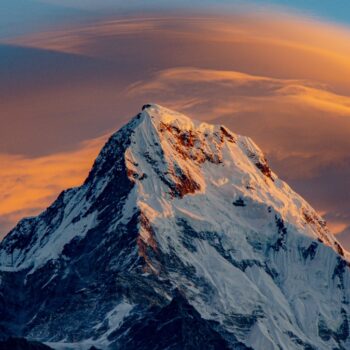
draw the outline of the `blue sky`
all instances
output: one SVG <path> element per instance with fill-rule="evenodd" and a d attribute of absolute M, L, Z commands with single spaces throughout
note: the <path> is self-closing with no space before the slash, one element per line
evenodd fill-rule
<path fill-rule="evenodd" d="M 143 1 L 137 0 L 126 1 L 114 0 L 2 0 L 0 7 L 0 39 L 5 37 L 18 35 L 26 33 L 40 30 L 45 27 L 70 21 L 83 20 L 114 10 L 119 14 L 126 11 L 136 11 L 148 9 L 177 8 L 193 8 L 202 10 L 208 8 L 218 11 L 223 8 L 229 7 L 235 9 L 242 7 L 247 7 L 248 11 L 269 11 L 274 8 L 284 11 L 294 13 L 313 18 L 350 25 L 350 1 L 348 0 L 270 0 L 256 0 L 252 1 L 248 0 L 222 0 L 218 1 L 208 0 L 192 0 L 191 2 L 183 0 L 171 1 L 173 2 L 154 0 Z"/>
<path fill-rule="evenodd" d="M 267 1 L 261 0 L 255 0 L 254 2 L 258 4 L 263 5 L 269 4 L 277 6 L 283 6 L 292 9 L 297 10 L 299 13 L 318 18 L 322 19 L 323 18 L 331 21 L 349 25 L 350 23 L 350 1 L 346 0 L 271 0 Z"/>

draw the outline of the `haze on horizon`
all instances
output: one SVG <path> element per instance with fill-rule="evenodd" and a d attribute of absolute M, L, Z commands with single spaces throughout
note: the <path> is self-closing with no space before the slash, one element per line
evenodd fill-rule
<path fill-rule="evenodd" d="M 0 17 L 0 238 L 22 217 L 39 213 L 64 189 L 81 183 L 107 136 L 136 114 L 145 102 L 152 101 L 183 112 L 194 118 L 227 125 L 235 132 L 252 137 L 265 152 L 275 172 L 305 198 L 328 220 L 331 229 L 349 250 L 350 239 L 350 66 L 349 3 L 341 0 L 336 6 L 331 2 L 274 1 L 232 2 L 195 1 L 189 8 L 184 1 L 175 1 L 170 7 L 159 1 L 151 1 L 144 5 L 138 0 L 127 6 L 118 1 L 5 0 Z"/>

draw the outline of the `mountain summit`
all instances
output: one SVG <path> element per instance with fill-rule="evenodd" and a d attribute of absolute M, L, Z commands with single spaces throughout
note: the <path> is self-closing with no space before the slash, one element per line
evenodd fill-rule
<path fill-rule="evenodd" d="M 93 346 L 103 349 L 342 349 L 350 348 L 349 325 L 350 275 L 348 265 L 348 255 L 327 228 L 325 221 L 298 195 L 271 170 L 261 150 L 247 137 L 236 135 L 223 126 L 201 123 L 159 105 L 144 105 L 141 112 L 109 139 L 97 158 L 89 175 L 82 186 L 64 191 L 51 206 L 38 216 L 21 220 L 0 244 L 0 337 L 19 336 L 44 342 L 53 347 L 87 349 Z"/>

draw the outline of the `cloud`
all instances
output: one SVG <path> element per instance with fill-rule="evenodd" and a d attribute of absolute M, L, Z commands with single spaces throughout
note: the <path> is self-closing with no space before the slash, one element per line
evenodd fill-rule
<path fill-rule="evenodd" d="M 106 59 L 117 62 L 121 55 L 139 63 L 142 67 L 163 69 L 178 66 L 198 66 L 202 68 L 226 69 L 273 77 L 302 78 L 312 79 L 332 85 L 338 89 L 350 91 L 350 84 L 347 77 L 350 72 L 350 34 L 348 28 L 275 12 L 259 14 L 240 11 L 226 15 L 205 13 L 194 15 L 174 11 L 160 14 L 149 12 L 145 15 L 131 14 L 122 18 L 101 19 L 85 24 L 65 26 L 61 29 L 23 36 L 8 40 L 7 43 L 63 52 L 76 53 L 87 56 Z M 126 67 L 121 66 L 120 70 Z"/>
<path fill-rule="evenodd" d="M 148 18 L 137 18 L 104 20 L 100 22 L 94 22 L 90 25 L 78 26 L 72 26 L 71 28 L 57 29 L 52 31 L 40 32 L 33 34 L 21 36 L 4 41 L 5 43 L 24 47 L 74 54 L 79 54 L 92 57 L 99 56 L 99 52 L 93 52 L 91 49 L 99 38 L 105 41 L 111 36 L 113 37 L 138 34 L 147 31 L 147 32 L 159 29 L 157 24 L 161 19 L 152 17 Z"/>

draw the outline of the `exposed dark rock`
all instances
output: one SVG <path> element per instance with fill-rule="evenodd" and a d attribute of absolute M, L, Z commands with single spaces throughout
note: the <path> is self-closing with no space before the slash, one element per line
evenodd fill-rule
<path fill-rule="evenodd" d="M 337 257 L 337 264 L 335 267 L 332 277 L 334 280 L 337 276 L 338 277 L 339 283 L 339 288 L 343 289 L 344 291 L 344 276 L 347 265 L 346 261 L 340 257 Z"/>
<path fill-rule="evenodd" d="M 200 185 L 193 180 L 189 175 L 182 172 L 177 177 L 178 181 L 173 184 L 171 184 L 171 193 L 173 196 L 181 198 L 187 194 L 192 193 L 193 193 L 198 190 L 200 190 Z"/>
<path fill-rule="evenodd" d="M 234 143 L 236 143 L 236 141 L 232 134 L 228 131 L 225 127 L 221 126 L 220 129 L 223 135 L 227 138 L 229 142 Z"/>
<path fill-rule="evenodd" d="M 302 251 L 303 258 L 306 260 L 307 258 L 314 259 L 315 256 L 317 251 L 318 245 L 316 242 L 312 242 L 309 247 L 305 249 L 305 247 Z"/>
<path fill-rule="evenodd" d="M 243 199 L 241 197 L 239 198 L 233 202 L 233 205 L 237 207 L 245 207 L 246 205 Z"/>
<path fill-rule="evenodd" d="M 338 242 L 334 242 L 334 245 L 339 255 L 344 256 L 344 251 L 343 249 Z"/>
<path fill-rule="evenodd" d="M 268 165 L 266 161 L 266 159 L 264 163 L 260 162 L 255 163 L 256 167 L 267 177 L 274 181 L 273 176 L 272 178 L 272 173 L 271 169 Z"/>
<path fill-rule="evenodd" d="M 152 105 L 150 104 L 146 104 L 142 106 L 142 111 L 143 111 L 148 108 L 152 107 Z"/>
<path fill-rule="evenodd" d="M 322 243 L 325 243 L 329 245 L 332 245 L 330 241 L 327 236 L 323 233 L 323 231 L 326 226 L 326 222 L 319 217 L 318 216 L 315 212 L 310 211 L 303 207 L 302 211 L 303 217 L 306 223 L 308 224 L 312 224 L 313 226 L 318 228 L 318 232 L 320 236 L 319 239 Z M 339 255 L 344 255 L 344 253 L 341 248 L 340 245 L 335 242 L 335 246 L 338 251 Z"/>
<path fill-rule="evenodd" d="M 278 237 L 277 241 L 273 244 L 271 246 L 275 251 L 279 251 L 281 249 L 285 250 L 286 248 L 285 241 L 287 233 L 287 229 L 285 226 L 284 220 L 276 215 L 275 217 L 275 221 L 278 231 Z"/>

